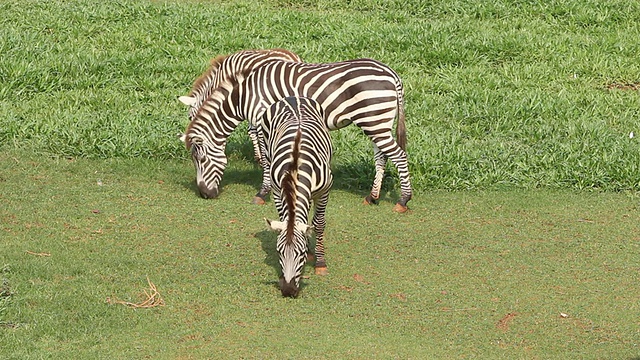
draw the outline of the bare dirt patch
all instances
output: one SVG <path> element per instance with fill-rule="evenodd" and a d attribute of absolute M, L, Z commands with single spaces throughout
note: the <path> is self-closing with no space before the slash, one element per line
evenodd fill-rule
<path fill-rule="evenodd" d="M 497 325 L 497 328 L 503 331 L 507 331 L 509 328 L 510 324 L 517 315 L 517 313 L 509 313 L 505 315 L 498 321 Z"/>
<path fill-rule="evenodd" d="M 618 82 L 614 82 L 606 85 L 607 90 L 624 90 L 639 91 L 640 89 L 640 83 L 634 83 Z"/>

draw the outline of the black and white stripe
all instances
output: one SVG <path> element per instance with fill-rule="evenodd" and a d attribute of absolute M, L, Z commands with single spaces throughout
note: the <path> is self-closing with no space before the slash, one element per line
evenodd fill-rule
<path fill-rule="evenodd" d="M 196 114 L 204 102 L 221 83 L 225 81 L 235 81 L 239 83 L 254 69 L 258 67 L 267 61 L 277 59 L 285 61 L 302 62 L 302 59 L 296 54 L 290 51 L 283 49 L 268 49 L 264 50 L 245 50 L 239 51 L 230 55 L 221 55 L 211 59 L 209 68 L 196 79 L 188 96 L 183 96 L 177 97 L 181 102 L 189 107 L 189 119 L 193 120 Z M 248 132 L 254 146 L 254 154 L 257 160 L 260 160 L 260 155 L 256 129 L 250 126 Z"/>
<path fill-rule="evenodd" d="M 247 119 L 254 128 L 258 127 L 262 114 L 270 105 L 287 96 L 302 96 L 316 100 L 325 111 L 324 124 L 330 130 L 336 130 L 353 123 L 359 126 L 373 142 L 376 173 L 371 193 L 366 200 L 370 203 L 378 199 L 387 158 L 391 160 L 397 168 L 401 185 L 401 197 L 396 206 L 397 211 L 405 211 L 407 202 L 411 199 L 412 193 L 405 149 L 406 145 L 406 132 L 404 112 L 403 87 L 398 75 L 386 65 L 372 59 L 362 59 L 336 63 L 318 64 L 299 63 L 271 60 L 256 68 L 240 83 L 229 83 L 221 88 L 206 101 L 196 115 L 185 134 L 187 142 L 192 137 L 210 139 L 214 136 L 224 140 L 240 121 Z M 268 172 L 265 171 L 259 197 L 265 197 L 270 188 Z M 218 182 L 202 183 L 201 193 L 217 190 Z M 396 140 L 392 134 L 393 123 L 397 116 L 398 120 L 396 127 Z M 210 166 L 206 171 L 224 171 L 220 167 Z"/>
<path fill-rule="evenodd" d="M 329 134 L 323 123 L 323 110 L 317 102 L 308 98 L 288 97 L 275 103 L 265 111 L 262 121 L 260 134 L 263 136 L 266 149 L 265 156 L 271 165 L 270 174 L 274 200 L 281 221 L 268 221 L 271 228 L 278 231 L 277 249 L 282 272 L 280 280 L 280 287 L 283 296 L 297 296 L 303 268 L 307 257 L 308 247 L 307 234 L 310 229 L 308 219 L 312 200 L 314 207 L 312 225 L 316 235 L 316 274 L 326 274 L 326 263 L 324 253 L 325 212 L 330 189 L 333 181 L 330 165 L 332 154 L 332 148 Z"/>

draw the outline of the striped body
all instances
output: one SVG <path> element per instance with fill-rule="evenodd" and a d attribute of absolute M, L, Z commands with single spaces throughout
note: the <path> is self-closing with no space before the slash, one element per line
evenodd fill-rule
<path fill-rule="evenodd" d="M 277 246 L 282 273 L 280 285 L 283 296 L 297 296 L 300 278 L 307 256 L 308 248 L 307 233 L 309 229 L 308 219 L 312 201 L 315 209 L 312 223 L 316 236 L 316 268 L 327 268 L 324 256 L 324 245 L 325 211 L 331 186 L 333 181 L 330 165 L 332 154 L 331 141 L 328 132 L 323 123 L 323 110 L 317 102 L 307 98 L 288 97 L 275 103 L 264 112 L 261 127 L 266 147 L 265 156 L 271 165 L 270 170 L 270 177 L 273 187 L 273 197 L 280 217 L 280 222 L 269 222 L 272 228 L 279 231 Z"/>
<path fill-rule="evenodd" d="M 378 198 L 387 158 L 391 160 L 398 170 L 401 184 L 401 198 L 397 204 L 405 209 L 412 194 L 405 150 L 406 138 L 402 84 L 397 74 L 385 65 L 374 60 L 363 59 L 336 63 L 322 64 L 295 63 L 276 60 L 268 61 L 249 74 L 242 83 L 230 83 L 212 95 L 203 105 L 186 131 L 187 142 L 192 137 L 209 139 L 221 144 L 241 120 L 248 119 L 253 127 L 257 127 L 266 108 L 278 100 L 288 96 L 301 96 L 316 100 L 325 111 L 324 124 L 330 130 L 339 129 L 351 123 L 358 125 L 373 142 L 376 171 L 373 187 L 367 199 L 371 203 Z M 270 190 L 269 176 L 267 170 L 263 175 L 263 184 L 258 196 L 264 197 Z M 217 191 L 218 183 L 199 183 L 201 192 Z M 204 174 L 224 171 L 211 163 L 206 169 L 200 164 Z M 397 142 L 391 132 L 396 115 L 398 119 L 396 130 Z"/>
<path fill-rule="evenodd" d="M 193 120 L 196 114 L 203 103 L 220 84 L 229 80 L 240 83 L 254 69 L 270 60 L 277 59 L 285 61 L 300 62 L 302 61 L 298 55 L 283 49 L 270 49 L 266 50 L 243 50 L 230 55 L 221 55 L 211 60 L 209 68 L 195 80 L 189 95 L 179 97 L 180 101 L 189 106 L 189 119 Z M 255 128 L 249 127 L 249 135 L 254 145 L 254 152 L 256 159 L 261 160 Z"/>

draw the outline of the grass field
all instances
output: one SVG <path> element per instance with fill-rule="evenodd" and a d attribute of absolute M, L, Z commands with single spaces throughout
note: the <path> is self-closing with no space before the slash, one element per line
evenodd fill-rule
<path fill-rule="evenodd" d="M 0 356 L 5 359 L 56 358 L 293 358 L 486 358 L 561 359 L 565 358 L 632 359 L 640 354 L 638 259 L 640 232 L 637 195 L 541 190 L 486 192 L 429 192 L 416 199 L 409 214 L 392 214 L 390 201 L 373 208 L 360 205 L 361 196 L 345 190 L 334 190 L 328 209 L 327 256 L 330 274 L 321 279 L 308 266 L 299 299 L 282 298 L 276 284 L 278 272 L 274 233 L 268 232 L 261 218 L 277 216 L 272 203 L 262 207 L 249 204 L 257 182 L 245 182 L 246 169 L 232 165 L 221 197 L 215 201 L 200 199 L 192 185 L 189 162 L 142 160 L 39 160 L 17 152 L 0 155 L 2 193 L 0 262 L 7 294 L 0 306 Z M 147 278 L 156 286 L 166 306 L 140 310 L 106 302 L 108 298 L 137 303 L 144 301 L 143 290 L 149 290 Z"/>
<path fill-rule="evenodd" d="M 638 142 L 640 110 L 640 2 L 611 0 L 525 1 L 272 0 L 260 1 L 7 1 L 0 2 L 0 263 L 0 359 L 139 358 L 178 359 L 229 358 L 325 358 L 639 359 L 639 234 L 640 146 Z M 327 277 L 316 277 L 308 266 L 299 299 L 282 299 L 277 288 L 278 268 L 274 234 L 267 232 L 262 219 L 277 217 L 272 201 L 262 208 L 249 203 L 261 179 L 244 132 L 232 134 L 227 149 L 231 156 L 219 200 L 201 200 L 196 194 L 193 167 L 176 135 L 187 126 L 187 113 L 175 96 L 186 94 L 211 57 L 245 48 L 287 47 L 313 63 L 371 56 L 393 67 L 403 78 L 406 94 L 410 168 L 416 193 L 406 215 L 391 212 L 399 186 L 393 171 L 386 177 L 380 206 L 360 206 L 374 176 L 370 142 L 354 126 L 333 133 L 336 181 L 327 212 Z M 134 309 L 113 301 L 141 303 L 149 281 L 156 285 L 165 306 Z"/>
<path fill-rule="evenodd" d="M 186 153 L 174 135 L 187 127 L 186 112 L 175 96 L 187 94 L 194 79 L 207 67 L 210 58 L 248 48 L 285 47 L 298 53 L 309 62 L 326 62 L 369 56 L 388 64 L 402 76 L 406 89 L 410 165 L 416 189 L 481 189 L 500 187 L 598 188 L 608 190 L 640 189 L 640 148 L 638 137 L 629 138 L 631 131 L 639 135 L 640 99 L 639 29 L 640 3 L 636 1 L 411 1 L 309 1 L 220 2 L 76 1 L 5 1 L 0 6 L 2 11 L 0 49 L 0 141 L 14 147 L 28 147 L 62 156 L 101 158 L 122 157 L 186 158 Z M 333 133 L 338 163 L 346 168 L 357 188 L 370 186 L 373 167 L 361 165 L 372 161 L 370 142 L 355 128 Z M 231 138 L 231 144 L 246 144 L 246 135 L 239 132 Z"/>

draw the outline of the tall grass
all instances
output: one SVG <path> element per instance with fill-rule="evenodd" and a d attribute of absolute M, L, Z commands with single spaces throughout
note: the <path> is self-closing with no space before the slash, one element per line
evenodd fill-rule
<path fill-rule="evenodd" d="M 54 156 L 99 158 L 122 157 L 187 158 L 187 154 L 174 135 L 186 127 L 186 112 L 174 98 L 189 91 L 192 81 L 206 68 L 209 57 L 248 48 L 284 47 L 299 53 L 306 61 L 323 62 L 365 57 L 380 59 L 398 71 L 405 83 L 409 141 L 408 153 L 414 186 L 417 190 L 515 187 L 594 188 L 609 190 L 640 189 L 640 143 L 628 134 L 639 133 L 640 98 L 637 85 L 640 81 L 639 2 L 597 0 L 585 1 L 413 1 L 381 0 L 293 2 L 288 0 L 215 2 L 89 1 L 7 1 L 1 3 L 0 33 L 0 143 L 11 148 L 27 148 Z M 357 187 L 368 187 L 373 169 L 370 144 L 357 128 L 332 133 L 336 151 L 336 170 Z M 246 136 L 239 130 L 232 135 L 230 146 L 244 150 L 231 161 L 246 161 L 251 158 Z"/>

